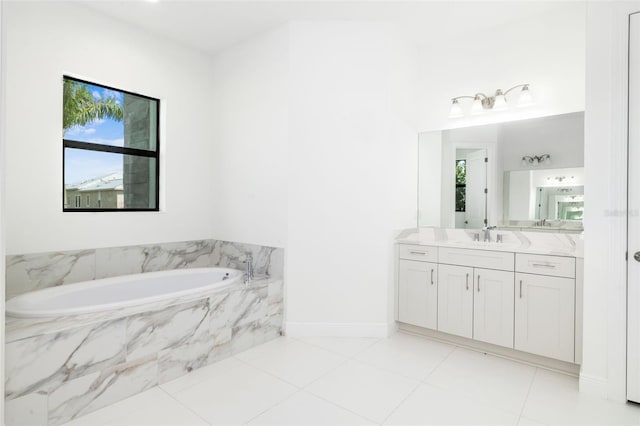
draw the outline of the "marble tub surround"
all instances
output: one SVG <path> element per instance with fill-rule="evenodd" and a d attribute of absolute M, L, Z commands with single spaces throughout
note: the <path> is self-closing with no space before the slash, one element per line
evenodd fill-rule
<path fill-rule="evenodd" d="M 132 274 L 186 268 L 217 266 L 243 269 L 247 253 L 252 253 L 255 275 L 282 277 L 284 260 L 283 249 L 270 247 L 209 239 L 190 241 L 70 251 L 63 251 L 18 255 L 7 255 L 6 260 L 6 297 L 10 298 L 27 292 L 49 287 L 96 279 Z"/>
<path fill-rule="evenodd" d="M 491 230 L 491 242 L 483 242 L 483 231 L 477 230 L 440 228 L 411 228 L 402 231 L 396 239 L 397 243 L 415 244 L 447 247 L 451 247 L 538 254 L 579 257 L 583 257 L 584 249 L 583 234 L 573 234 L 548 232 L 544 233 L 538 232 Z M 496 234 L 502 235 L 503 243 L 496 242 Z M 480 241 L 474 241 L 475 233 L 480 233 Z"/>
<path fill-rule="evenodd" d="M 96 316 L 92 324 L 87 315 L 74 317 L 42 319 L 11 319 L 8 324 L 6 338 L 5 397 L 7 410 L 6 419 L 8 425 L 12 425 L 11 419 L 29 419 L 29 425 L 58 425 L 201 367 L 225 358 L 279 336 L 283 321 L 283 280 L 274 277 L 254 280 L 251 284 L 238 283 L 218 288 L 198 299 L 140 307 L 140 312 L 124 311 L 112 314 L 110 318 Z"/>
<path fill-rule="evenodd" d="M 94 279 L 96 275 L 96 255 L 95 250 L 81 250 L 77 251 L 66 251 L 42 253 L 38 254 L 12 255 L 6 257 L 6 297 L 9 298 L 24 293 L 44 288 Z"/>

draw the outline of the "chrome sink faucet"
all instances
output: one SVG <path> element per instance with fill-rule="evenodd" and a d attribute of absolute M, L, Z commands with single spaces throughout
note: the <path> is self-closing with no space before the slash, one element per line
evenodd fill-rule
<path fill-rule="evenodd" d="M 490 242 L 491 240 L 490 236 L 490 232 L 492 229 L 496 229 L 496 227 L 494 226 L 488 227 L 490 226 L 486 226 L 481 229 L 484 231 L 484 237 L 483 241 L 486 242 Z"/>

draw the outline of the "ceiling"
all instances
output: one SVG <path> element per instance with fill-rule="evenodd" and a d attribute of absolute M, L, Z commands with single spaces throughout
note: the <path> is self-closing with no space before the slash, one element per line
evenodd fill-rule
<path fill-rule="evenodd" d="M 396 22 L 417 44 L 426 44 L 447 38 L 453 38 L 521 19 L 553 13 L 554 9 L 579 6 L 585 2 L 537 1 L 385 1 L 337 1 L 333 0 L 317 1 L 293 0 L 289 1 L 199 0 L 160 0 L 156 2 L 144 1 L 81 0 L 77 1 L 97 11 L 151 32 L 174 40 L 211 55 L 215 55 L 219 51 L 262 32 L 292 20 L 367 20 Z"/>

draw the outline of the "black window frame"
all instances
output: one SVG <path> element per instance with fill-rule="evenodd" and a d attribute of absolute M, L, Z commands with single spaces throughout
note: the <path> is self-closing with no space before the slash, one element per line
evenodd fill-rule
<path fill-rule="evenodd" d="M 63 85 L 65 80 L 71 80 L 80 83 L 87 84 L 143 98 L 148 100 L 157 102 L 156 115 L 156 130 L 155 151 L 132 148 L 114 146 L 92 143 L 63 138 L 62 157 L 62 177 L 63 189 L 62 200 L 63 212 L 160 212 L 160 113 L 161 103 L 160 99 L 125 90 L 81 79 L 66 75 L 63 75 Z M 65 179 L 65 148 L 70 148 L 101 152 L 105 152 L 151 158 L 155 159 L 155 207 L 149 208 L 71 208 L 65 207 L 65 198 L 66 194 Z"/>

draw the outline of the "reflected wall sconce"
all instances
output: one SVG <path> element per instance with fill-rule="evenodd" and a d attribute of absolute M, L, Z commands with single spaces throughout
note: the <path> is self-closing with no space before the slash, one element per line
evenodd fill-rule
<path fill-rule="evenodd" d="M 523 156 L 521 162 L 522 166 L 532 165 L 535 166 L 542 164 L 545 164 L 550 165 L 551 163 L 551 156 L 548 154 L 543 154 L 539 156 Z"/>
<path fill-rule="evenodd" d="M 507 109 L 508 106 L 507 95 L 516 89 L 521 88 L 520 93 L 516 105 L 518 107 L 523 107 L 532 105 L 533 101 L 528 83 L 514 86 L 504 92 L 498 88 L 493 96 L 489 96 L 483 93 L 476 93 L 474 96 L 468 95 L 459 96 L 452 98 L 452 103 L 449 118 L 458 118 L 464 116 L 464 112 L 459 100 L 462 99 L 474 99 L 470 109 L 470 114 L 478 114 L 488 110 L 498 111 Z"/>

